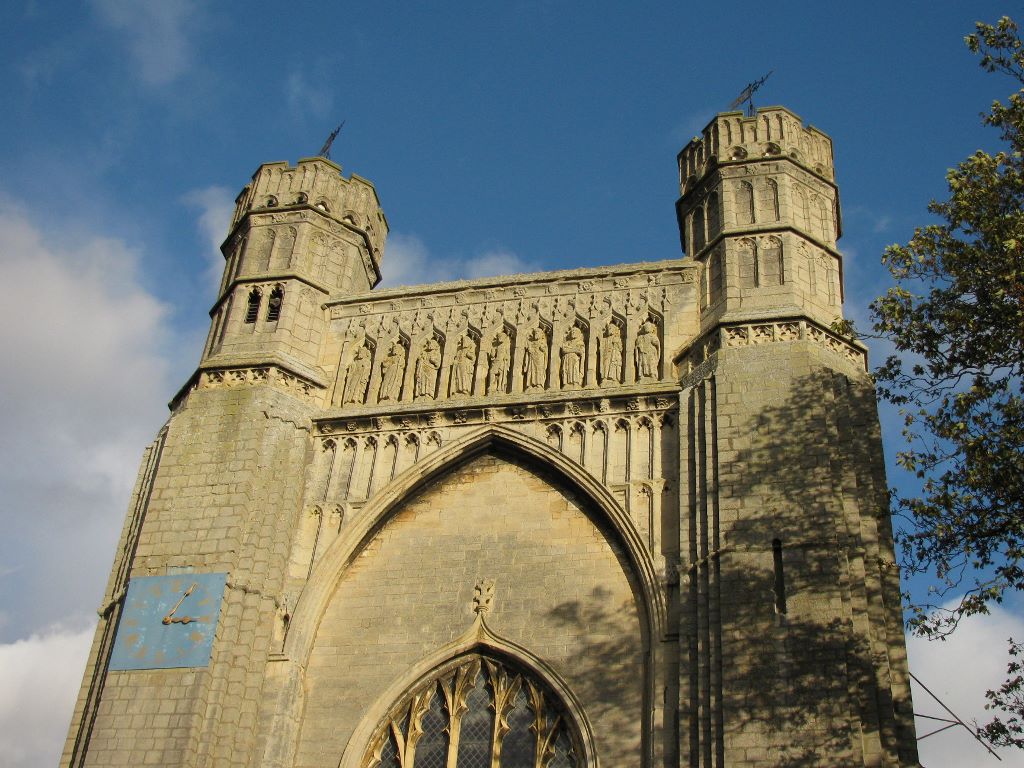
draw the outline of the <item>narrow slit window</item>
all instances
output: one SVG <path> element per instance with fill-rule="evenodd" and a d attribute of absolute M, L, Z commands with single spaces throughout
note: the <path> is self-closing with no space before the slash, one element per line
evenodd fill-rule
<path fill-rule="evenodd" d="M 280 317 L 283 300 L 283 289 L 277 285 L 270 295 L 268 303 L 267 316 L 266 318 L 267 322 L 277 322 Z"/>
<path fill-rule="evenodd" d="M 780 539 L 774 539 L 772 545 L 773 550 L 774 572 L 774 591 L 776 612 L 780 614 L 787 614 L 785 580 L 782 553 L 782 544 Z"/>
<path fill-rule="evenodd" d="M 245 323 L 255 323 L 258 317 L 259 309 L 261 301 L 261 295 L 259 291 L 254 289 L 249 295 L 245 318 Z"/>

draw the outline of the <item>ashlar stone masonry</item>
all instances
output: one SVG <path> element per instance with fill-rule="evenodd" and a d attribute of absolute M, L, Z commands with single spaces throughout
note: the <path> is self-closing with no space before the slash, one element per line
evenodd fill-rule
<path fill-rule="evenodd" d="M 388 225 L 373 185 L 321 157 L 261 166 L 239 196 L 224 246 L 225 274 L 198 369 L 171 402 L 171 417 L 143 458 L 61 765 L 310 768 L 603 768 L 917 765 L 904 639 L 875 403 L 864 347 L 829 330 L 842 306 L 841 226 L 830 139 L 782 107 L 720 114 L 679 154 L 681 259 L 378 290 Z"/>

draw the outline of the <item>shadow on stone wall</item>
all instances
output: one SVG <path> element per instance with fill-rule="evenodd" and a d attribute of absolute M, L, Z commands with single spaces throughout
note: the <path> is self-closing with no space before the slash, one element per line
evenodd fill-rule
<path fill-rule="evenodd" d="M 584 598 L 562 602 L 549 612 L 549 616 L 556 624 L 574 632 L 585 632 L 573 670 L 575 693 L 580 699 L 591 722 L 604 722 L 603 732 L 595 734 L 602 765 L 631 765 L 640 744 L 640 720 L 643 709 L 643 674 L 639 656 L 641 631 L 636 622 L 636 607 L 631 605 L 616 605 L 610 601 L 611 593 L 598 584 Z M 618 686 L 614 697 L 608 695 L 607 680 L 625 678 L 636 684 Z M 622 630 L 631 625 L 635 631 L 627 633 Z"/>
<path fill-rule="evenodd" d="M 879 750 L 900 754 L 900 765 L 917 765 L 913 731 L 897 731 L 888 658 L 904 658 L 898 589 L 892 554 L 873 392 L 868 386 L 828 370 L 793 379 L 734 383 L 708 392 L 707 413 L 717 397 L 717 422 L 707 417 L 706 455 L 717 452 L 717 498 L 714 473 L 708 470 L 706 494 L 695 476 L 696 491 L 682 503 L 683 541 L 678 622 L 680 661 L 679 764 L 693 766 L 760 765 L 791 768 L 876 764 Z M 598 584 L 586 598 L 558 605 L 554 619 L 589 632 L 581 672 L 588 688 L 598 692 L 602 676 L 636 652 L 631 639 L 613 633 L 621 621 Z M 627 712 L 640 712 L 642 693 L 638 685 L 635 701 L 587 703 L 591 707 L 620 707 Z M 773 541 L 781 543 L 781 575 L 777 569 Z M 684 452 L 687 444 L 685 412 L 680 424 Z M 903 667 L 896 669 L 898 692 L 906 679 Z M 674 728 L 668 703 L 665 726 L 670 735 Z M 909 699 L 900 699 L 898 709 L 909 714 Z M 702 450 L 699 435 L 694 442 L 698 455 Z"/>
<path fill-rule="evenodd" d="M 874 395 L 870 385 L 824 368 L 800 377 L 744 381 L 730 378 L 732 390 L 718 393 L 717 439 L 707 441 L 718 446 L 718 498 L 709 492 L 709 515 L 721 517 L 720 538 L 708 547 L 724 553 L 689 573 L 699 578 L 681 588 L 690 605 L 683 610 L 683 635 L 707 649 L 689 669 L 700 691 L 701 663 L 715 667 L 716 644 L 721 650 L 721 690 L 725 704 L 721 726 L 732 762 L 742 755 L 752 763 L 796 767 L 874 764 L 879 752 L 899 750 L 888 655 L 890 642 L 898 642 L 897 657 L 903 658 L 903 634 Z M 722 752 L 714 726 L 697 740 L 704 751 Z M 721 617 L 721 643 L 701 623 L 718 613 Z M 906 743 L 900 764 L 916 764 L 913 736 Z M 705 686 L 715 694 L 713 673 Z M 711 751 L 703 744 L 710 735 Z"/>

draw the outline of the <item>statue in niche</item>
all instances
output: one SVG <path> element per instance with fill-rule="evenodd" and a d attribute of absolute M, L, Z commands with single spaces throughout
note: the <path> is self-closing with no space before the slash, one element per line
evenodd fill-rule
<path fill-rule="evenodd" d="M 600 339 L 601 383 L 622 383 L 622 357 L 623 347 L 621 330 L 618 324 L 614 322 L 609 322 Z"/>
<path fill-rule="evenodd" d="M 467 395 L 471 393 L 472 388 L 474 368 L 476 359 L 476 346 L 474 340 L 466 333 L 459 339 L 452 364 L 450 391 L 450 395 Z"/>
<path fill-rule="evenodd" d="M 491 344 L 491 348 L 488 353 L 489 372 L 488 379 L 488 393 L 507 393 L 507 380 L 511 359 L 511 341 L 504 329 L 500 329 L 495 336 Z"/>
<path fill-rule="evenodd" d="M 561 346 L 561 371 L 563 387 L 581 387 L 583 378 L 583 361 L 585 353 L 585 342 L 581 329 L 574 325 L 569 331 Z"/>
<path fill-rule="evenodd" d="M 342 404 L 364 404 L 371 367 L 370 351 L 364 342 L 357 349 L 349 366 L 343 393 Z"/>
<path fill-rule="evenodd" d="M 648 319 L 641 327 L 636 339 L 635 358 L 638 380 L 650 379 L 658 377 L 658 368 L 660 361 L 661 348 L 657 326 L 652 320 Z"/>
<path fill-rule="evenodd" d="M 381 381 L 379 401 L 395 400 L 399 399 L 406 360 L 406 350 L 399 340 L 395 340 L 390 346 L 381 365 Z"/>
<path fill-rule="evenodd" d="M 524 384 L 524 390 L 542 389 L 546 384 L 547 377 L 548 341 L 547 336 L 542 328 L 536 326 L 530 332 L 527 339 L 523 367 L 525 379 Z"/>
<path fill-rule="evenodd" d="M 416 359 L 414 379 L 415 379 L 414 397 L 419 398 L 424 397 L 433 399 L 436 389 L 437 376 L 441 361 L 441 352 L 439 343 L 435 338 L 429 338 Z"/>

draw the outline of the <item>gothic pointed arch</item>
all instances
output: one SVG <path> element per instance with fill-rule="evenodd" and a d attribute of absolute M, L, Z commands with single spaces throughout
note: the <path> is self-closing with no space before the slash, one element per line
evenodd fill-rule
<path fill-rule="evenodd" d="M 552 757 L 574 768 L 595 768 L 598 763 L 593 729 L 579 699 L 557 672 L 525 647 L 500 636 L 489 627 L 482 609 L 466 633 L 420 661 L 401 675 L 379 695 L 352 734 L 338 764 L 339 768 L 376 768 L 456 765 L 467 752 L 503 768 L 537 768 L 554 764 Z"/>
<path fill-rule="evenodd" d="M 430 495 L 459 487 L 461 473 L 508 465 L 521 478 L 532 472 L 539 482 L 587 517 L 596 542 L 602 540 L 607 564 L 618 563 L 617 571 L 607 571 L 617 608 L 607 612 L 608 594 L 600 582 L 561 600 L 557 596 L 538 618 L 554 632 L 569 631 L 580 643 L 581 668 L 567 667 L 567 657 L 558 654 L 550 660 L 575 685 L 586 686 L 582 698 L 595 695 L 591 687 L 612 685 L 629 710 L 643 713 L 655 704 L 655 669 L 651 664 L 654 644 L 665 630 L 665 607 L 653 562 L 640 531 L 610 491 L 576 462 L 541 441 L 502 424 L 488 424 L 428 454 L 376 492 L 317 559 L 291 615 L 281 655 L 281 695 L 273 704 L 263 764 L 276 768 L 291 767 L 308 746 L 306 722 L 313 733 L 327 726 L 322 689 L 308 688 L 307 674 L 336 658 L 331 650 L 351 625 L 339 622 L 339 599 L 347 606 L 365 592 L 366 584 L 353 591 L 339 590 L 343 580 L 360 578 L 367 568 L 387 568 L 388 558 L 376 556 L 378 542 L 395 541 L 410 509 L 438 510 Z M 604 747 L 616 759 L 654 738 L 650 719 L 641 717 L 632 730 L 608 730 L 608 712 L 598 712 Z M 376 675 L 382 688 L 391 686 L 391 678 L 366 657 L 356 673 L 347 665 L 338 675 Z M 361 759 L 370 734 L 366 732 L 361 743 L 350 730 L 338 747 L 340 753 L 351 742 Z M 631 628 L 629 636 L 615 630 L 591 631 L 594 624 Z M 498 616 L 527 616 L 522 613 L 503 614 L 506 608 L 499 597 Z M 384 709 L 396 703 L 396 697 L 380 697 Z M 359 636 L 382 637 L 380 633 L 354 629 Z M 421 668 L 412 658 L 397 669 Z M 455 604 L 446 603 L 449 617 L 459 613 Z M 553 651 L 550 634 L 542 657 Z M 596 763 L 580 763 L 575 768 L 589 768 Z M 382 710 L 369 726 L 378 725 Z M 427 548 L 418 557 L 431 557 Z"/>
<path fill-rule="evenodd" d="M 609 528 L 622 550 L 638 589 L 638 600 L 646 643 L 664 626 L 665 608 L 653 561 L 635 524 L 608 489 L 574 461 L 545 443 L 500 424 L 485 426 L 436 451 L 404 471 L 383 488 L 363 507 L 360 517 L 326 551 L 312 572 L 294 611 L 286 644 L 286 655 L 304 665 L 313 646 L 318 623 L 339 581 L 349 565 L 400 504 L 429 482 L 471 458 L 490 452 L 509 453 L 535 465 L 541 465 L 590 502 L 593 510 Z"/>

